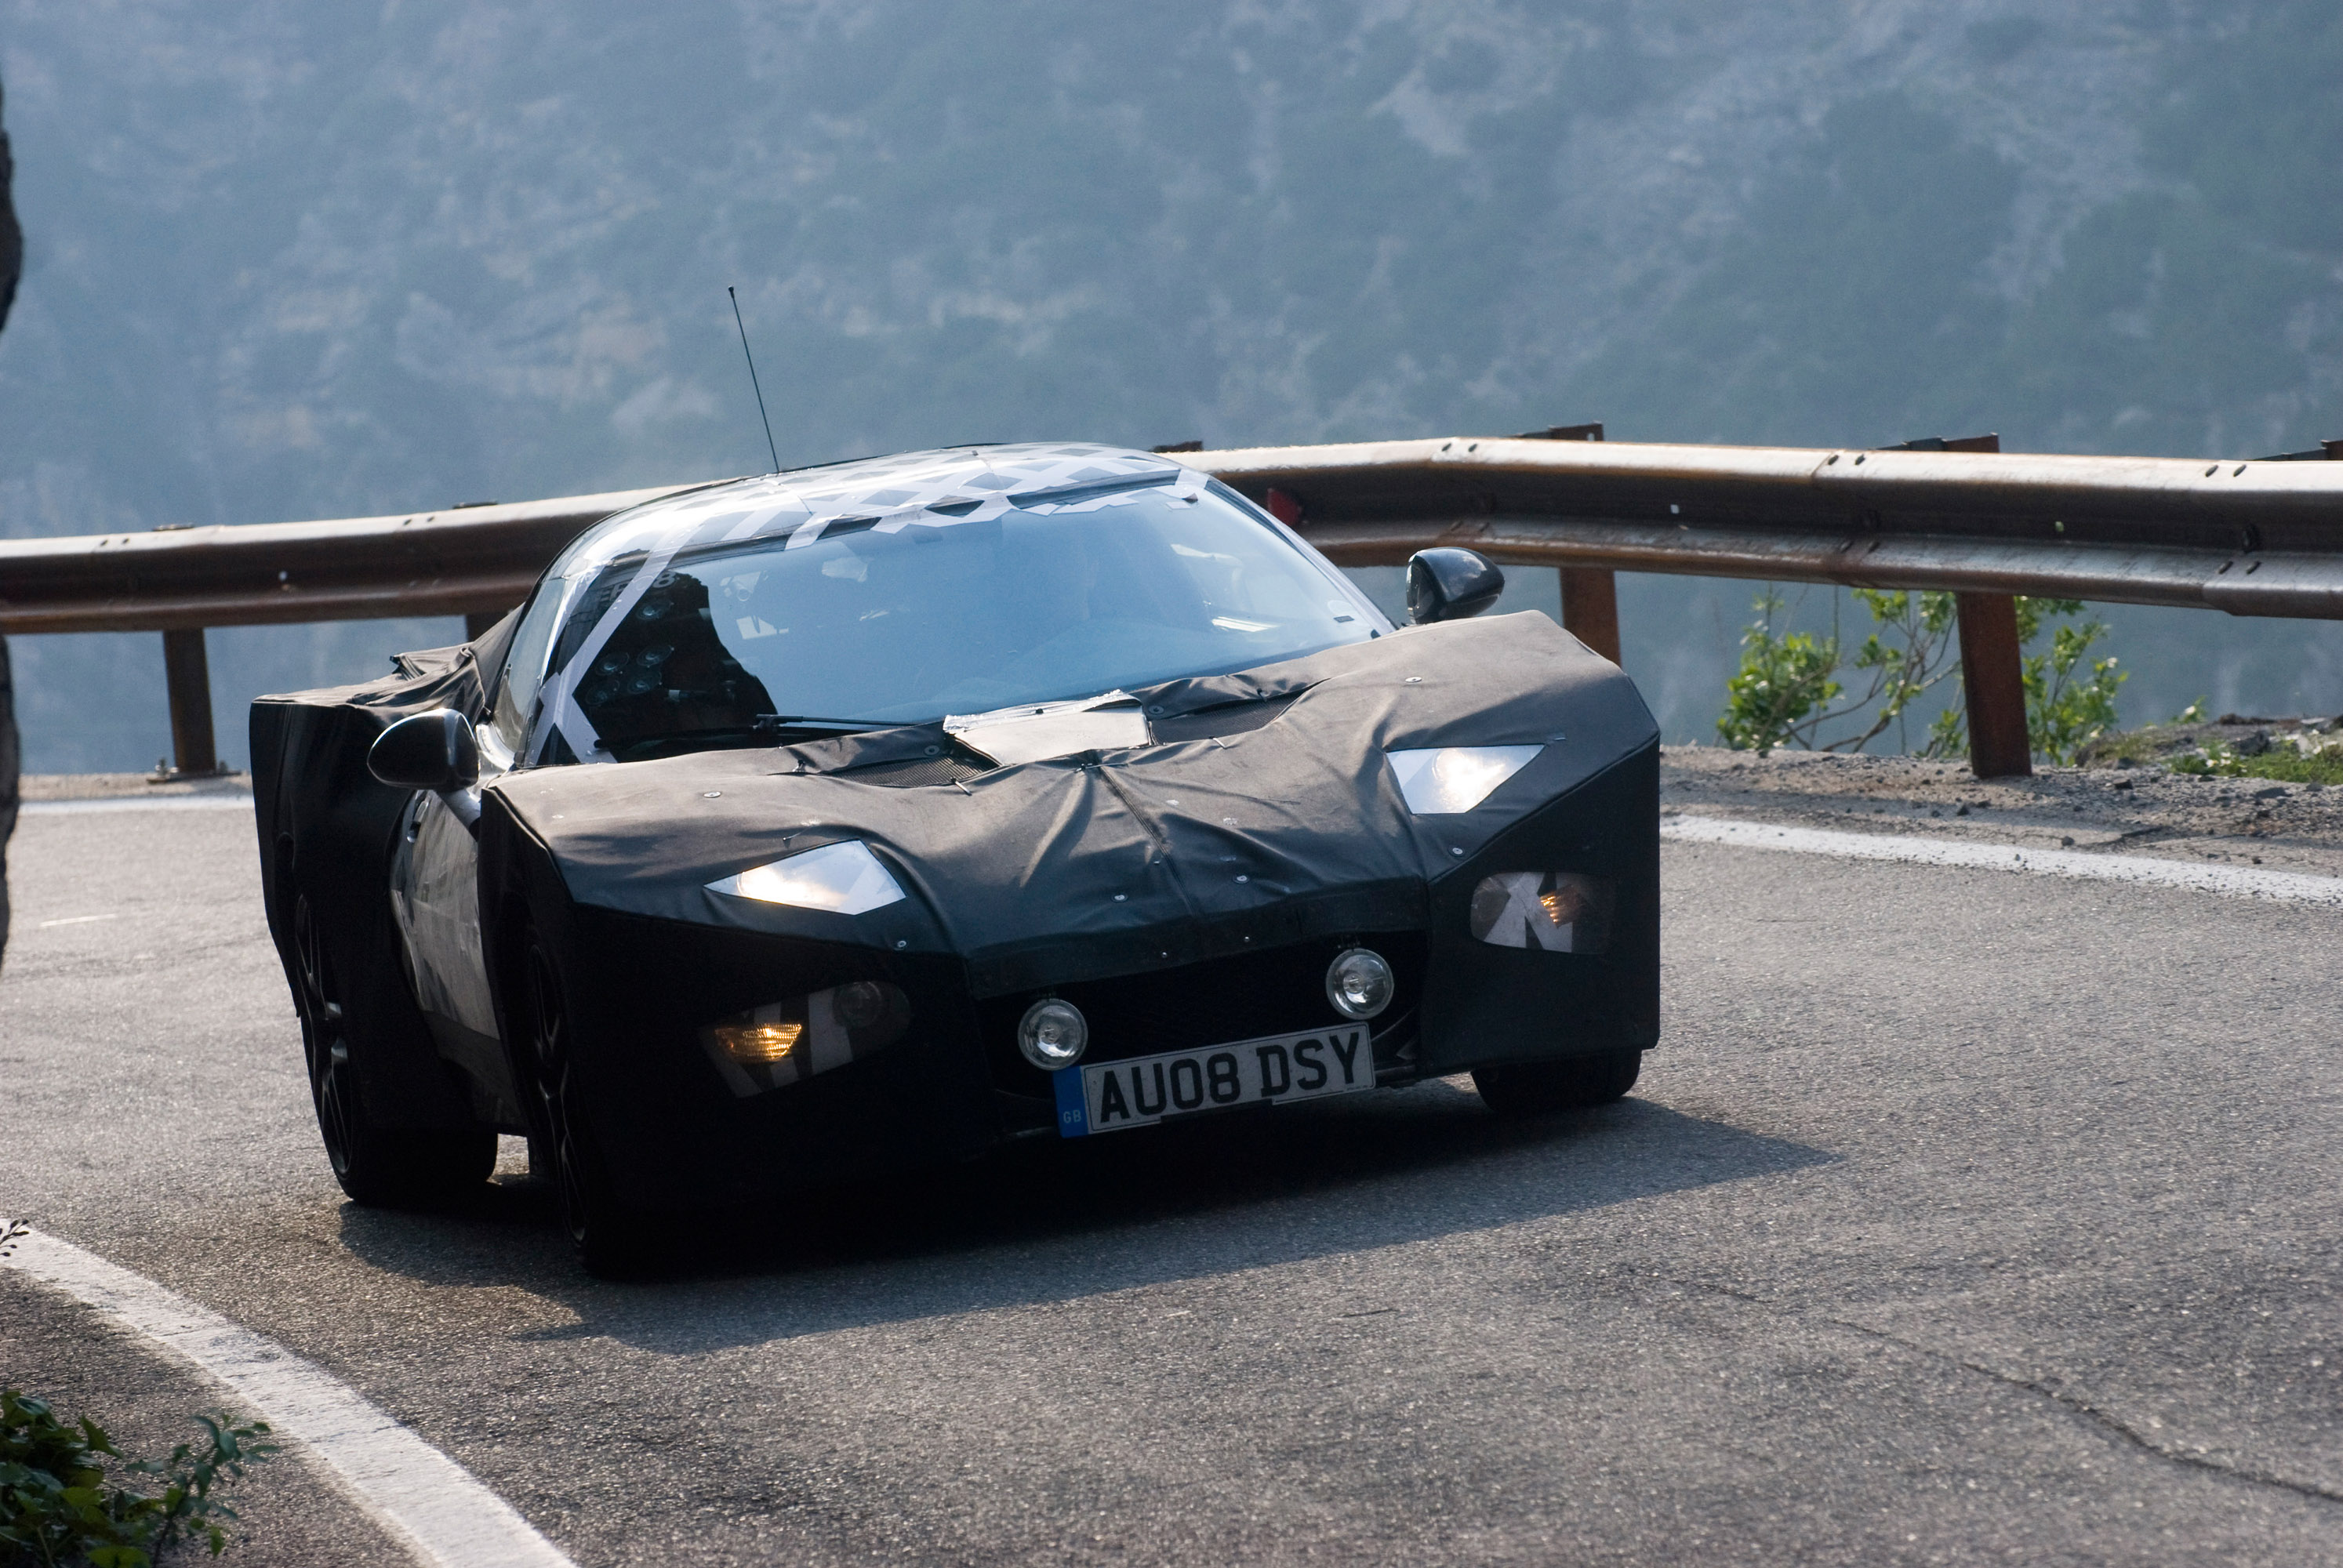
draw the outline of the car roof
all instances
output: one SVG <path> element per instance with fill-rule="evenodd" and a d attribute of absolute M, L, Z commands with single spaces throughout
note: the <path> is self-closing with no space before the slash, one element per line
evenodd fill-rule
<path fill-rule="evenodd" d="M 1192 472 L 1171 457 L 1092 443 L 1028 443 L 948 447 L 860 459 L 737 479 L 675 493 L 604 519 L 578 538 L 553 566 L 551 576 L 578 577 L 629 554 L 659 554 L 695 545 L 788 536 L 844 519 L 913 516 L 939 524 L 958 518 L 928 511 L 941 507 L 961 516 L 995 515 L 1011 502 L 1116 491 L 1127 486 L 1176 478 Z"/>

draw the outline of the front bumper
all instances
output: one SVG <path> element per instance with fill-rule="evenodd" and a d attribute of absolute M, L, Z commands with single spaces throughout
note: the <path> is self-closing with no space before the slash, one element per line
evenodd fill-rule
<path fill-rule="evenodd" d="M 807 1188 L 973 1154 L 1005 1139 L 1050 1132 L 1056 1118 L 1050 1081 L 1016 1053 L 1015 1023 L 1035 997 L 1060 994 L 1082 1008 L 1092 1027 L 1088 1061 L 1113 1060 L 1323 1026 L 1335 1017 L 1322 990 L 1325 965 L 1344 945 L 1370 945 L 1393 962 L 1400 984 L 1393 1005 L 1373 1024 L 1378 1081 L 1396 1085 L 1495 1062 L 1649 1048 L 1658 1034 L 1657 747 L 1637 753 L 1520 819 L 1397 908 L 1384 896 L 1377 925 L 1355 925 L 1359 911 L 1330 904 L 1311 931 L 1285 926 L 1260 948 L 1148 970 L 1048 983 L 1046 969 L 1018 988 L 981 997 L 963 960 L 697 925 L 572 905 L 564 944 L 580 998 L 578 1053 L 598 1142 L 623 1194 L 648 1208 L 769 1201 Z M 718 1018 L 860 980 L 890 980 L 910 997 L 912 1026 L 900 1041 L 809 1079 L 746 1096 L 735 1092 L 708 1056 L 699 1031 Z M 1467 910 L 1480 879 L 1498 871 L 1561 869 L 1608 879 L 1617 890 L 1610 941 L 1603 953 L 1562 953 L 1490 946 L 1471 937 Z"/>

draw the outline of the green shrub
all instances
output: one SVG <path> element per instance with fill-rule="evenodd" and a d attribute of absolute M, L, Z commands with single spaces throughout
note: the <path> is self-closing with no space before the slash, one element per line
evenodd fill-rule
<path fill-rule="evenodd" d="M 2108 634 L 2105 623 L 2096 618 L 2077 624 L 2059 625 L 2052 629 L 2052 647 L 2046 652 L 2026 658 L 2022 665 L 2031 749 L 2057 765 L 2071 764 L 2081 749 L 2117 726 L 2117 690 L 2127 677 L 2113 657 L 2089 661 L 2087 676 L 2078 672 L 2091 648 Z M 2031 644 L 2040 633 L 2046 617 L 2070 618 L 2083 614 L 2085 605 L 2077 600 L 2020 598 L 2016 600 L 2021 644 Z"/>
<path fill-rule="evenodd" d="M 1728 681 L 1728 706 L 1717 727 L 1729 747 L 1766 752 L 1793 738 L 1811 748 L 1813 729 L 1829 718 L 1828 705 L 1843 689 L 1832 677 L 1839 662 L 1836 638 L 1821 640 L 1807 633 L 1775 634 L 1772 622 L 1784 603 L 1778 591 L 1770 587 L 1755 604 L 1762 618 L 1745 630 L 1742 667 Z"/>
<path fill-rule="evenodd" d="M 237 1516 L 218 1495 L 225 1479 L 241 1479 L 247 1466 L 277 1452 L 263 1422 L 232 1426 L 225 1416 L 197 1416 L 205 1440 L 176 1446 L 166 1464 L 126 1459 L 97 1423 L 85 1418 L 70 1423 L 59 1420 L 46 1402 L 12 1389 L 0 1393 L 0 1563 L 56 1565 L 86 1563 L 92 1568 L 147 1568 L 160 1553 L 183 1541 L 202 1541 L 216 1557 L 227 1543 L 223 1523 Z M 154 1493 L 106 1478 L 109 1461 L 127 1474 L 160 1478 L 163 1489 Z"/>
<path fill-rule="evenodd" d="M 1765 753 L 1779 746 L 1859 752 L 1894 726 L 1902 750 L 1912 751 L 1903 723 L 1912 704 L 1958 672 L 1956 600 L 1952 593 L 1852 589 L 1874 627 L 1850 659 L 1843 658 L 1835 593 L 1832 633 L 1776 633 L 1774 625 L 1785 601 L 1770 584 L 1755 604 L 1760 618 L 1744 632 L 1742 667 L 1728 681 L 1726 708 L 1717 728 L 1727 746 Z M 2021 646 L 2032 646 L 2047 627 L 2051 647 L 2022 659 L 2031 750 L 2062 766 L 2115 726 L 2117 690 L 2127 677 L 2114 658 L 2087 658 L 2108 629 L 2097 618 L 2073 623 L 2086 609 L 2080 601 L 2018 597 L 2016 603 Z M 1955 756 L 1966 750 L 1965 703 L 1957 699 L 1936 717 L 1916 754 L 1928 757 Z M 1862 694 L 1835 708 L 1845 690 L 1836 678 L 1843 666 L 1869 676 Z M 1833 737 L 1824 731 L 1843 720 L 1852 727 Z"/>

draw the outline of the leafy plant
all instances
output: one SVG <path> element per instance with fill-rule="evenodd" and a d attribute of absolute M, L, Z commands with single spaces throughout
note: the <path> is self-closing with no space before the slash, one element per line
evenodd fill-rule
<path fill-rule="evenodd" d="M 1765 753 L 1778 746 L 1859 752 L 1893 726 L 1902 750 L 1913 750 L 1906 724 L 1911 705 L 1958 672 L 1956 600 L 1952 593 L 1852 589 L 1874 625 L 1850 660 L 1843 658 L 1835 595 L 1833 629 L 1827 637 L 1774 629 L 1785 601 L 1771 584 L 1755 604 L 1760 618 L 1744 632 L 1742 667 L 1728 682 L 1726 709 L 1717 726 L 1727 745 Z M 2107 633 L 2097 618 L 2066 625 L 2085 611 L 2081 601 L 2020 598 L 2016 602 L 2021 646 L 2033 644 L 2048 625 L 2051 645 L 2022 660 L 2031 749 L 2059 764 L 2072 763 L 2077 751 L 2115 726 L 2117 690 L 2127 677 L 2113 657 L 2091 660 L 2088 653 Z M 1933 719 L 1918 755 L 1952 756 L 1966 748 L 1965 705 L 1956 699 Z M 1845 690 L 1836 678 L 1843 666 L 1869 676 L 1860 695 L 1835 708 Z M 1857 727 L 1825 739 L 1825 728 L 1851 719 Z"/>
<path fill-rule="evenodd" d="M 1726 710 L 1717 725 L 1728 746 L 1766 753 L 1787 739 L 1809 737 L 1842 689 L 1832 677 L 1839 662 L 1836 637 L 1822 641 L 1808 633 L 1775 634 L 1772 623 L 1784 606 L 1781 593 L 1770 584 L 1755 604 L 1761 618 L 1747 628 L 1742 640 L 1744 654 L 1739 670 L 1728 680 Z"/>
<path fill-rule="evenodd" d="M 2091 649 L 2108 635 L 2106 624 L 2096 618 L 2052 628 L 2050 649 L 2025 658 L 2023 668 L 2030 744 L 2035 751 L 2061 765 L 2072 764 L 2078 749 L 2114 728 L 2117 720 L 2116 702 L 2118 687 L 2128 678 L 2113 656 L 2089 660 L 2087 675 L 2081 670 Z M 2079 600 L 2019 598 L 2016 601 L 2021 645 L 2031 644 L 2042 629 L 2046 616 L 2070 620 L 2084 614 L 2085 605 Z"/>
<path fill-rule="evenodd" d="M 1857 651 L 1855 667 L 1875 671 L 1872 698 L 1880 703 L 1870 727 L 1847 748 L 1858 752 L 1892 724 L 1897 727 L 1900 748 L 1910 749 L 1903 721 L 1910 705 L 1958 670 L 1958 659 L 1951 655 L 1957 635 L 1956 601 L 1952 593 L 1888 591 L 1857 588 L 1853 596 L 1866 607 L 1875 623 L 1899 639 L 1889 643 L 1875 630 Z M 1942 748 L 1933 729 L 1922 754 L 1938 755 Z"/>
<path fill-rule="evenodd" d="M 1849 660 L 1844 659 L 1835 595 L 1833 629 L 1826 638 L 1805 632 L 1776 633 L 1773 624 L 1785 607 L 1780 591 L 1770 585 L 1755 603 L 1761 618 L 1745 631 L 1743 666 L 1728 682 L 1727 708 L 1717 727 L 1729 746 L 1765 752 L 1786 743 L 1808 749 L 1860 751 L 1892 725 L 1900 728 L 1911 703 L 1940 683 L 1958 667 L 1946 658 L 1956 628 L 1951 594 L 1854 589 L 1875 626 Z M 1843 665 L 1867 677 L 1858 696 L 1835 706 L 1846 690 L 1836 678 Z M 1867 726 L 1833 739 L 1823 739 L 1825 727 L 1867 714 Z"/>
<path fill-rule="evenodd" d="M 148 1568 L 161 1553 L 183 1541 L 202 1541 L 216 1557 L 227 1544 L 224 1523 L 238 1517 L 219 1495 L 226 1484 L 278 1451 L 265 1422 L 231 1424 L 226 1416 L 197 1416 L 206 1435 L 201 1442 L 178 1444 L 165 1463 L 126 1459 L 102 1427 L 85 1417 L 70 1424 L 58 1419 L 47 1402 L 14 1390 L 0 1392 L 0 1560 L 12 1565 L 86 1563 L 92 1568 Z M 109 1461 L 127 1474 L 161 1478 L 162 1490 L 153 1493 L 106 1476 Z"/>

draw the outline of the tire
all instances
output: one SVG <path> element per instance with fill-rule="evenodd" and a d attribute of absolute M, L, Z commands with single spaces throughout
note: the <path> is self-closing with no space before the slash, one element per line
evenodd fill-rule
<path fill-rule="evenodd" d="M 659 1261 L 658 1233 L 650 1217 L 623 1204 L 618 1198 L 583 1109 L 572 1020 L 577 1016 L 558 959 L 532 926 L 522 933 L 521 1012 L 526 1029 L 526 1059 L 539 1133 L 531 1139 L 532 1168 L 547 1170 L 558 1194 L 563 1224 L 582 1267 L 590 1273 L 606 1278 L 632 1278 L 650 1271 Z"/>
<path fill-rule="evenodd" d="M 478 1191 L 492 1173 L 497 1155 L 496 1135 L 485 1130 L 417 1131 L 383 1128 L 370 1116 L 352 1053 L 352 1042 L 339 984 L 307 892 L 297 894 L 292 920 L 297 970 L 297 997 L 313 1102 L 325 1148 L 338 1184 L 352 1201 L 369 1207 L 432 1208 L 447 1206 Z"/>
<path fill-rule="evenodd" d="M 1534 1116 L 1568 1110 L 1589 1109 L 1618 1101 L 1633 1088 L 1639 1076 L 1643 1051 L 1633 1049 L 1560 1060 L 1499 1064 L 1473 1070 L 1473 1083 L 1487 1107 L 1497 1115 L 1507 1117 Z"/>

